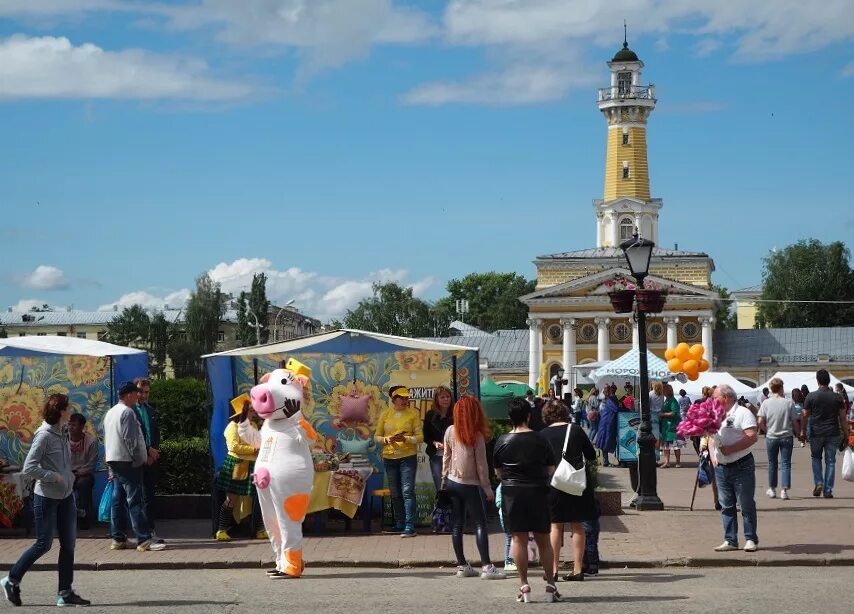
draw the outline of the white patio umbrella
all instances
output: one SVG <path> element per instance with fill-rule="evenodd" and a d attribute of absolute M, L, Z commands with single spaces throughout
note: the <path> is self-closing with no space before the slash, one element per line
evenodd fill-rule
<path fill-rule="evenodd" d="M 634 348 L 618 358 L 606 363 L 589 374 L 588 377 L 598 383 L 604 380 L 618 380 L 622 378 L 640 378 L 640 351 Z M 648 378 L 651 382 L 657 380 L 670 380 L 672 376 L 665 361 L 647 350 L 647 370 Z"/>

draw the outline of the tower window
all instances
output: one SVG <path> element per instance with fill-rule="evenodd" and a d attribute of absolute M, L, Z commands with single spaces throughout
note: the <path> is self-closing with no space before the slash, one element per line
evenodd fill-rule
<path fill-rule="evenodd" d="M 629 145 L 629 134 L 626 130 L 622 135 L 622 145 Z"/>
<path fill-rule="evenodd" d="M 629 165 L 627 161 L 623 161 L 622 175 L 622 179 L 629 179 Z"/>
<path fill-rule="evenodd" d="M 631 94 L 632 74 L 631 72 L 620 72 L 617 76 L 617 81 L 618 95 L 622 97 L 626 97 Z"/>
<path fill-rule="evenodd" d="M 634 234 L 634 221 L 630 217 L 625 217 L 620 220 L 620 240 L 624 241 L 631 238 Z"/>

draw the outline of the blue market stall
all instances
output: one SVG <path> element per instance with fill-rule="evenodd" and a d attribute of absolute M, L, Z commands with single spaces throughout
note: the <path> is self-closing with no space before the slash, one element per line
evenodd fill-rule
<path fill-rule="evenodd" d="M 42 423 L 42 406 L 47 395 L 56 392 L 67 394 L 74 412 L 83 414 L 87 419 L 87 431 L 97 436 L 100 443 L 99 463 L 103 464 L 103 437 L 102 420 L 108 409 L 117 401 L 116 392 L 121 382 L 148 375 L 148 355 L 145 351 L 111 344 L 99 341 L 57 336 L 29 336 L 0 340 L 0 456 L 12 465 L 22 465 L 35 431 Z M 0 516 L 14 515 L 18 504 L 0 481 Z M 105 483 L 105 471 L 96 472 L 94 499 L 98 502 Z"/>
<path fill-rule="evenodd" d="M 448 386 L 457 398 L 465 394 L 479 396 L 479 362 L 478 349 L 356 330 L 343 329 L 282 342 L 237 349 L 204 356 L 205 369 L 211 390 L 213 406 L 210 443 L 215 472 L 220 466 L 227 451 L 223 435 L 231 411 L 230 401 L 256 384 L 264 374 L 284 365 L 288 358 L 295 358 L 312 369 L 311 386 L 303 407 L 304 415 L 318 433 L 313 452 L 320 456 L 324 454 L 347 453 L 366 458 L 374 473 L 367 481 L 368 490 L 382 486 L 382 464 L 379 450 L 373 442 L 374 426 L 379 415 L 388 405 L 388 389 L 394 385 L 405 385 L 410 389 L 411 401 L 423 415 L 432 405 L 433 390 L 440 385 Z M 419 482 L 429 483 L 432 490 L 428 464 L 422 447 L 419 457 Z M 432 494 L 419 487 L 419 509 L 428 515 L 432 508 Z M 343 502 L 341 507 L 333 506 L 351 517 L 362 501 L 361 493 L 358 502 Z M 316 480 L 315 491 L 320 490 Z"/>

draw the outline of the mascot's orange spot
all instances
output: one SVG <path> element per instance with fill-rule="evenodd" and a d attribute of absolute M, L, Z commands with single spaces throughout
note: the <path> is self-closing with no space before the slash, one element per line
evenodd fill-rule
<path fill-rule="evenodd" d="M 309 502 L 309 494 L 303 493 L 291 495 L 284 501 L 284 511 L 293 522 L 302 522 L 305 518 Z"/>
<path fill-rule="evenodd" d="M 302 553 L 301 549 L 296 549 L 292 550 L 285 551 L 286 568 L 285 571 L 288 575 L 297 577 L 301 576 L 305 566 L 302 560 Z"/>
<path fill-rule="evenodd" d="M 301 418 L 299 423 L 300 425 L 306 433 L 307 437 L 311 440 L 316 440 L 318 435 L 314 428 L 311 425 L 305 418 Z"/>

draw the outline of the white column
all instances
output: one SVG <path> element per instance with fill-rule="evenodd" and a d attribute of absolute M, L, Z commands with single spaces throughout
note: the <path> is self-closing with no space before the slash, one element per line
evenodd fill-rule
<path fill-rule="evenodd" d="M 611 212 L 612 226 L 612 246 L 619 247 L 620 243 L 620 222 L 619 224 L 620 216 L 615 212 Z"/>
<path fill-rule="evenodd" d="M 529 386 L 536 391 L 538 381 L 540 374 L 540 368 L 542 360 L 542 346 L 541 342 L 542 320 L 533 318 L 527 320 L 529 327 Z"/>
<path fill-rule="evenodd" d="M 609 329 L 610 319 L 605 317 L 595 318 L 594 321 L 598 328 L 597 347 L 597 360 L 601 362 L 610 360 L 610 346 Z"/>
<path fill-rule="evenodd" d="M 639 349 L 639 335 L 638 322 L 634 318 L 630 318 L 632 325 L 632 345 L 633 349 Z"/>
<path fill-rule="evenodd" d="M 563 330 L 562 361 L 563 367 L 566 373 L 567 379 L 572 380 L 572 374 L 571 370 L 577 361 L 576 352 L 576 344 L 575 319 L 570 318 L 560 320 Z"/>
<path fill-rule="evenodd" d="M 712 317 L 700 317 L 699 320 L 702 326 L 702 344 L 704 347 L 704 354 L 703 358 L 709 362 L 712 367 L 714 353 L 713 352 L 713 340 L 712 329 L 715 319 Z"/>
<path fill-rule="evenodd" d="M 680 318 L 673 316 L 669 316 L 664 318 L 667 328 L 667 347 L 671 348 L 676 346 L 678 342 L 677 325 Z"/>

